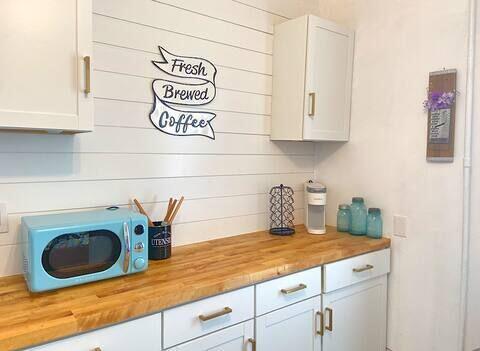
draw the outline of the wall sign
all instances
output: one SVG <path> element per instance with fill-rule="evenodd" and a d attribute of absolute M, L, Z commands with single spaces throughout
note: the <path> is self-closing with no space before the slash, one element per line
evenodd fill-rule
<path fill-rule="evenodd" d="M 217 69 L 210 61 L 200 58 L 174 55 L 163 48 L 159 47 L 163 61 L 151 61 L 157 68 L 171 77 L 171 79 L 155 79 L 152 84 L 154 94 L 154 104 L 149 118 L 155 127 L 166 134 L 178 136 L 204 136 L 214 140 L 215 134 L 211 122 L 216 117 L 215 113 L 200 111 L 190 111 L 187 106 L 200 106 L 205 105 L 213 101 L 216 95 L 215 81 Z"/>
<path fill-rule="evenodd" d="M 456 83 L 456 70 L 444 70 L 430 73 L 429 80 L 429 88 L 428 99 L 424 102 L 424 106 L 428 113 L 427 152 L 427 160 L 431 162 L 453 162 L 454 158 L 455 117 Z"/>

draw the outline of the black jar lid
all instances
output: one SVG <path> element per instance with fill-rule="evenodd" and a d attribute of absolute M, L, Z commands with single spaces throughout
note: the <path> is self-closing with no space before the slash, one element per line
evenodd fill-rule
<path fill-rule="evenodd" d="M 338 209 L 343 210 L 348 210 L 350 209 L 350 205 L 346 204 L 340 204 L 338 208 Z"/>
<path fill-rule="evenodd" d="M 353 197 L 352 200 L 352 202 L 362 202 L 362 203 L 364 202 L 364 198 L 362 197 Z"/>
<path fill-rule="evenodd" d="M 368 213 L 376 214 L 380 214 L 381 213 L 381 209 L 379 208 L 369 208 L 368 211 Z"/>

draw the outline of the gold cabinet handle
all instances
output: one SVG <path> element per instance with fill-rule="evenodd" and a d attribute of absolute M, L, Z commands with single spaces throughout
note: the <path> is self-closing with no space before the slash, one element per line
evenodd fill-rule
<path fill-rule="evenodd" d="M 102 351 L 100 347 L 97 347 L 92 350 L 93 351 Z"/>
<path fill-rule="evenodd" d="M 374 267 L 373 265 L 367 264 L 366 266 L 359 268 L 354 268 L 353 271 L 355 273 L 359 273 L 373 269 Z"/>
<path fill-rule="evenodd" d="M 90 56 L 86 56 L 84 57 L 85 71 L 85 89 L 84 91 L 87 95 L 91 93 L 91 58 Z"/>
<path fill-rule="evenodd" d="M 252 351 L 256 351 L 256 340 L 252 338 L 249 338 L 248 341 L 252 346 Z"/>
<path fill-rule="evenodd" d="M 317 320 L 320 319 L 320 327 L 316 332 L 317 335 L 323 336 L 324 334 L 324 314 L 321 312 L 319 310 L 316 314 Z"/>
<path fill-rule="evenodd" d="M 328 312 L 329 316 L 328 321 L 328 325 L 325 326 L 325 329 L 331 332 L 332 330 L 333 332 L 333 310 L 331 308 L 327 308 L 326 307 L 325 312 Z"/>
<path fill-rule="evenodd" d="M 309 111 L 308 115 L 311 117 L 315 116 L 316 110 L 316 93 L 312 92 L 313 93 L 309 93 Z"/>
<path fill-rule="evenodd" d="M 224 308 L 224 309 L 218 312 L 208 315 L 199 315 L 198 318 L 203 322 L 211 320 L 231 313 L 234 311 L 231 308 L 227 307 Z"/>
<path fill-rule="evenodd" d="M 296 287 L 287 289 L 283 289 L 279 290 L 282 291 L 280 292 L 286 295 L 290 294 L 303 290 L 307 288 L 307 285 L 303 284 L 300 284 Z"/>

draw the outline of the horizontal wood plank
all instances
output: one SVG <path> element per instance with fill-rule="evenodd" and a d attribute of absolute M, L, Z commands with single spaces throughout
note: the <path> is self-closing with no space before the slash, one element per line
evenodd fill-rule
<path fill-rule="evenodd" d="M 152 109 L 153 105 L 148 103 L 139 103 L 124 101 L 101 99 L 97 98 L 94 102 L 95 120 L 96 126 L 105 126 L 128 127 L 152 129 L 154 128 L 150 120 L 149 115 Z M 212 124 L 216 133 L 243 134 L 270 135 L 271 116 L 267 115 L 255 115 L 235 112 L 208 110 L 217 114 Z M 200 111 L 201 109 L 195 109 Z"/>
<path fill-rule="evenodd" d="M 22 153 L 26 152 L 33 153 L 96 153 L 163 154 L 214 154 L 285 155 L 314 155 L 314 144 L 308 142 L 304 143 L 292 142 L 271 142 L 269 136 L 261 135 L 224 134 L 217 133 L 215 141 L 207 138 L 197 136 L 183 137 L 173 137 L 165 134 L 153 128 L 149 129 L 105 127 L 97 126 L 94 133 L 83 134 L 73 137 L 69 135 L 35 135 L 8 133 L 0 133 L 0 149 L 4 153 Z M 13 169 L 0 170 L 1 177 L 2 171 L 14 173 Z M 144 116 L 138 116 L 138 118 L 149 118 Z"/>
<path fill-rule="evenodd" d="M 93 11 L 94 13 L 108 16 L 176 33 L 178 33 L 195 38 L 236 47 L 268 54 L 272 54 L 273 49 L 273 39 L 271 34 L 265 33 L 245 27 L 240 26 L 224 21 L 209 17 L 204 16 L 191 11 L 186 11 L 180 8 L 170 6 L 150 0 L 99 0 L 94 2 Z"/>
<path fill-rule="evenodd" d="M 159 3 L 166 4 L 189 11 L 195 12 L 210 17 L 222 20 L 242 26 L 273 34 L 274 25 L 285 21 L 284 17 L 258 10 L 249 6 L 229 0 L 204 0 L 200 1 L 182 0 L 153 0 Z"/>
<path fill-rule="evenodd" d="M 86 153 L 69 153 L 0 153 L 0 164 L 6 164 L 10 166 L 0 168 L 0 183 L 46 182 L 88 180 L 139 179 L 167 177 L 183 177 L 200 176 L 262 174 L 281 173 L 304 173 L 313 171 L 313 156 L 279 156 L 257 155 L 191 155 L 131 154 Z"/>
<path fill-rule="evenodd" d="M 116 19 L 99 15 L 93 15 L 94 42 L 103 43 L 158 54 L 158 46 L 166 47 L 170 52 L 180 55 L 187 56 L 203 57 L 211 61 L 216 65 L 271 75 L 272 73 L 272 56 L 252 51 L 240 49 L 232 46 L 228 46 L 183 35 Z"/>
<path fill-rule="evenodd" d="M 291 187 L 297 191 L 303 191 L 303 184 L 313 177 L 313 171 L 302 173 L 208 176 L 155 178 L 149 179 L 97 180 L 60 182 L 0 184 L 0 193 L 4 202 L 8 203 L 9 213 L 16 214 L 21 213 L 91 208 L 95 207 L 122 206 L 131 204 L 131 199 L 136 198 L 142 203 L 153 203 L 166 201 L 171 197 L 185 196 L 188 200 L 261 194 L 267 194 L 272 186 L 282 183 Z M 17 195 L 21 193 L 21 198 Z"/>
<path fill-rule="evenodd" d="M 264 0 L 260 1 L 256 0 L 231 0 L 240 4 L 275 15 L 284 17 L 286 19 L 298 17 L 305 14 L 307 10 L 311 10 L 315 8 L 311 6 L 304 0 L 290 1 L 292 0 Z"/>
<path fill-rule="evenodd" d="M 220 219 L 263 214 L 267 219 L 269 210 L 268 203 L 268 196 L 265 192 L 261 194 L 250 194 L 224 197 L 186 198 L 182 207 L 176 218 L 175 223 L 180 224 L 200 222 L 207 222 Z M 67 210 L 40 212 L 13 213 L 9 215 L 9 233 L 3 233 L 0 239 L 0 245 L 8 245 L 20 243 L 22 239 L 20 236 L 20 228 L 21 218 L 24 216 L 49 214 L 54 213 L 66 213 L 81 210 L 95 210 L 105 208 L 114 205 L 124 208 L 136 209 L 132 202 L 128 203 L 131 198 L 127 200 L 127 205 L 123 204 L 125 200 L 118 204 L 109 204 L 105 206 L 94 207 L 91 205 L 87 207 L 79 209 L 72 208 Z M 143 202 L 142 205 L 152 219 L 153 220 L 162 220 L 165 214 L 168 204 L 168 198 L 159 199 L 155 197 L 155 201 L 147 203 Z M 295 192 L 294 197 L 296 210 L 303 210 L 303 192 Z M 297 219 L 299 224 L 303 222 L 303 217 Z M 203 237 L 197 237 L 197 241 L 201 241 Z M 234 228 L 230 231 L 234 234 Z M 230 233 L 229 229 L 224 232 Z"/>
<path fill-rule="evenodd" d="M 121 74 L 101 71 L 96 71 L 94 77 L 94 86 L 95 96 L 100 98 L 120 100 L 149 103 L 153 103 L 154 95 L 152 89 L 152 79 L 135 76 L 129 76 Z M 266 115 L 271 114 L 271 96 L 244 92 L 221 89 L 217 88 L 215 99 L 204 108 L 206 108 L 236 112 Z M 189 111 L 189 106 L 182 107 L 177 108 L 181 110 Z"/>
<path fill-rule="evenodd" d="M 165 74 L 155 66 L 152 62 L 161 60 L 160 53 L 150 53 L 99 43 L 94 43 L 94 47 L 95 69 L 97 70 L 137 76 L 153 79 L 157 79 L 161 78 L 168 79 L 173 79 Z M 217 88 L 267 95 L 272 95 L 272 77 L 268 75 L 245 71 L 221 66 L 217 67 L 216 84 Z"/>

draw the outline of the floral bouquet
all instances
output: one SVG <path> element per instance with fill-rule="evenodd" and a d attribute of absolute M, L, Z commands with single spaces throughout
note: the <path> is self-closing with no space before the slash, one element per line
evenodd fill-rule
<path fill-rule="evenodd" d="M 455 100 L 456 93 L 452 91 L 450 92 L 428 92 L 428 99 L 424 101 L 423 105 L 426 112 L 432 112 L 437 111 L 443 109 L 448 109 L 454 104 Z"/>

